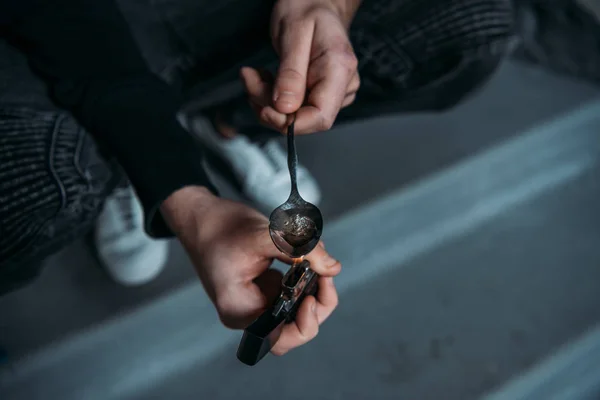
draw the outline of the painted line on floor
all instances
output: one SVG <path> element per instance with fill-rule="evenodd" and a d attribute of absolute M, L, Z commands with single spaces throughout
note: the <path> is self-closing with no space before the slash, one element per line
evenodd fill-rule
<path fill-rule="evenodd" d="M 515 378 L 503 387 L 492 393 L 484 396 L 482 400 L 585 400 L 600 398 L 600 324 L 590 330 L 575 341 L 564 346 L 552 356 L 547 358 L 525 373 Z"/>

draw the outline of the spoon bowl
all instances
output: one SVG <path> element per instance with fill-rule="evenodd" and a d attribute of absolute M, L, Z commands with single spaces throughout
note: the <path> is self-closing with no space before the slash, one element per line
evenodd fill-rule
<path fill-rule="evenodd" d="M 269 232 L 272 239 L 277 248 L 285 254 L 292 258 L 298 258 L 311 252 L 317 245 L 322 234 L 323 224 L 323 219 L 320 210 L 314 205 L 306 201 L 299 196 L 290 196 L 287 201 L 272 212 L 270 218 Z"/>
<path fill-rule="evenodd" d="M 323 226 L 323 220 L 322 215 L 318 207 L 304 200 L 300 195 L 297 187 L 296 176 L 297 156 L 294 139 L 294 121 L 291 122 L 287 133 L 288 161 L 291 183 L 291 192 L 287 201 L 272 212 L 269 219 L 269 232 L 274 243 L 280 251 L 292 258 L 298 258 L 307 254 L 316 247 L 321 237 Z"/>

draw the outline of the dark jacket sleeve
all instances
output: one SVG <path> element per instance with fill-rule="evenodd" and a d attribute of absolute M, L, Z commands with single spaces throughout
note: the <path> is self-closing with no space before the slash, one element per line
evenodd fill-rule
<path fill-rule="evenodd" d="M 200 149 L 194 139 L 177 123 L 176 114 L 181 102 L 175 92 L 159 78 L 151 73 L 145 63 L 124 19 L 113 0 L 30 0 L 29 9 L 3 26 L 3 31 L 29 58 L 32 66 L 48 83 L 53 99 L 62 107 L 72 112 L 82 125 L 114 154 L 128 176 L 142 203 L 145 212 L 147 233 L 155 237 L 172 236 L 160 215 L 159 206 L 172 192 L 189 185 L 202 185 L 215 192 L 203 168 Z"/>

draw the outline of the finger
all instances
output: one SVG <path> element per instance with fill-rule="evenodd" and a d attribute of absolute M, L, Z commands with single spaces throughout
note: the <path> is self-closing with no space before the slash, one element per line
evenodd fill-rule
<path fill-rule="evenodd" d="M 272 76 L 267 71 L 263 71 L 248 67 L 243 67 L 240 71 L 240 75 L 244 84 L 247 93 L 249 97 L 250 104 L 262 125 L 277 131 L 283 131 L 288 125 L 289 116 L 278 112 L 270 106 L 272 89 Z"/>
<path fill-rule="evenodd" d="M 311 67 L 319 70 L 320 77 L 310 89 L 309 95 L 305 105 L 297 112 L 296 127 L 296 132 L 300 134 L 329 130 L 332 126 L 345 99 L 348 87 L 354 74 L 352 61 L 348 61 L 349 57 L 345 52 L 339 51 L 332 51 L 325 55 L 323 59 L 315 63 Z"/>
<path fill-rule="evenodd" d="M 292 349 L 300 346 L 308 342 L 317 336 L 319 328 L 318 319 L 316 309 L 316 299 L 312 296 L 308 296 L 303 301 L 299 308 L 295 321 L 283 327 L 280 337 L 271 350 L 274 355 L 283 355 Z"/>
<path fill-rule="evenodd" d="M 339 301 L 337 291 L 332 277 L 320 277 L 318 282 L 317 305 L 316 311 L 319 324 L 322 324 L 331 314 L 337 306 Z"/>
<path fill-rule="evenodd" d="M 273 105 L 275 110 L 284 114 L 289 114 L 297 111 L 304 101 L 306 90 L 306 83 L 308 67 L 310 61 L 311 47 L 313 38 L 314 26 L 313 22 L 304 20 L 298 23 L 293 23 L 283 26 L 282 30 L 279 36 L 279 40 L 274 44 L 280 56 L 280 64 L 275 81 L 273 96 Z"/>
<path fill-rule="evenodd" d="M 316 272 L 321 276 L 330 277 L 335 276 L 340 273 L 341 269 L 341 263 L 335 259 L 321 246 L 317 246 L 304 258 L 310 262 L 311 269 Z"/>
<path fill-rule="evenodd" d="M 260 124 L 265 127 L 276 131 L 284 133 L 287 127 L 291 121 L 291 116 L 286 116 L 275 111 L 269 106 L 263 107 L 255 103 L 250 99 L 249 104 L 256 116 Z"/>
<path fill-rule="evenodd" d="M 342 109 L 350 105 L 355 101 L 357 93 L 360 87 L 360 78 L 358 72 L 356 72 L 353 77 L 348 86 L 346 94 L 344 100 L 342 104 Z"/>
<path fill-rule="evenodd" d="M 348 87 L 356 72 L 358 63 L 345 29 L 327 24 L 315 24 L 313 43 L 313 54 L 318 55 L 311 60 L 308 75 L 308 82 L 309 94 L 304 106 L 298 111 L 296 127 L 298 133 L 309 133 L 330 129 L 343 103 Z"/>
<path fill-rule="evenodd" d="M 284 133 L 290 121 L 290 115 L 283 114 L 278 112 L 273 108 L 269 106 L 265 106 L 267 107 L 262 108 L 259 114 L 260 120 L 267 126 L 279 132 Z"/>
<path fill-rule="evenodd" d="M 308 97 L 306 105 L 301 108 L 297 113 L 296 120 L 296 133 L 301 134 L 319 132 L 329 130 L 333 125 L 345 98 L 348 80 L 343 67 L 330 62 L 328 67 L 322 70 L 325 75 L 322 78 L 311 90 Z"/>
<path fill-rule="evenodd" d="M 358 92 L 358 91 L 360 87 L 360 77 L 357 71 L 352 78 L 347 88 L 346 92 L 346 96 Z"/>
<path fill-rule="evenodd" d="M 310 268 L 320 275 L 326 277 L 332 277 L 338 275 L 341 271 L 342 266 L 340 262 L 334 258 L 325 250 L 325 246 L 320 242 L 304 259 L 310 262 Z M 275 247 L 276 251 L 271 257 L 276 259 L 284 263 L 291 265 L 295 260 L 283 253 Z"/>
<path fill-rule="evenodd" d="M 243 67 L 240 71 L 240 75 L 247 93 L 251 102 L 256 105 L 262 107 L 269 105 L 272 88 L 267 81 L 264 80 L 264 76 L 256 69 L 249 67 Z"/>
<path fill-rule="evenodd" d="M 350 105 L 354 102 L 356 98 L 356 94 L 354 93 L 353 93 L 346 95 L 346 96 L 343 103 L 342 104 L 342 108 L 344 108 Z"/>

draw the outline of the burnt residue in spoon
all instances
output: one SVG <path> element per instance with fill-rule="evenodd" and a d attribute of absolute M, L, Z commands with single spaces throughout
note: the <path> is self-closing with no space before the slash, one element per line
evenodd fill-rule
<path fill-rule="evenodd" d="M 274 233 L 286 242 L 293 247 L 298 247 L 303 245 L 312 239 L 316 235 L 317 229 L 315 222 L 308 217 L 297 213 L 291 213 L 280 228 L 274 232 Z"/>

